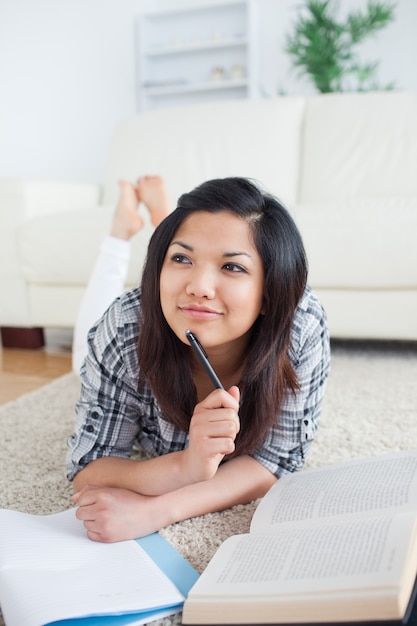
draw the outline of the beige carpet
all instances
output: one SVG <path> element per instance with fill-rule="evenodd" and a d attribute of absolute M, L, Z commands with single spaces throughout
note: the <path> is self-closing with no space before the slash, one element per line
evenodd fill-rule
<path fill-rule="evenodd" d="M 327 390 L 319 433 L 308 465 L 316 466 L 352 458 L 374 455 L 390 450 L 417 448 L 417 344 L 368 344 L 339 342 L 333 347 L 332 368 Z M 71 504 L 70 500 L 71 490 L 65 478 L 65 464 L 66 440 L 72 429 L 73 408 L 78 392 L 78 382 L 71 373 L 38 390 L 0 407 L 0 508 L 11 508 L 33 513 L 47 514 L 68 508 Z M 253 503 L 216 514 L 212 514 L 168 527 L 160 532 L 192 563 L 197 570 L 202 571 L 218 546 L 230 535 L 247 531 L 255 507 Z M 180 623 L 178 618 L 157 623 Z M 4 625 L 0 615 L 0 626 Z"/>

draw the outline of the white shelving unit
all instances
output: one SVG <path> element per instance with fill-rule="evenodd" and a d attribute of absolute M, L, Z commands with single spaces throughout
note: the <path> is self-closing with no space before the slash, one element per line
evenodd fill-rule
<path fill-rule="evenodd" d="M 237 2 L 217 3 L 191 9 L 156 13 L 144 15 L 138 19 L 136 34 L 138 110 L 145 110 L 222 99 L 257 97 L 256 58 L 258 46 L 257 39 L 256 8 L 252 0 Z"/>

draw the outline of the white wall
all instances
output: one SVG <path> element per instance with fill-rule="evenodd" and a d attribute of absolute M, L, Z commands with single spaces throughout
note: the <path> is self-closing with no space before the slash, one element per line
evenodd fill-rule
<path fill-rule="evenodd" d="M 0 1 L 0 177 L 20 177 L 98 182 L 102 180 L 106 155 L 113 127 L 120 119 L 135 114 L 134 18 L 140 14 L 160 8 L 171 8 L 206 4 L 208 0 L 6 0 Z M 260 13 L 260 85 L 264 95 L 271 96 L 282 91 L 289 94 L 313 93 L 312 87 L 305 81 L 298 80 L 283 49 L 284 37 L 295 17 L 296 0 L 257 0 Z M 417 0 L 398 0 L 396 22 L 363 48 L 364 59 L 381 59 L 380 82 L 394 81 L 399 89 L 417 91 L 417 36 Z M 342 10 L 365 6 L 365 0 L 341 0 Z"/>
<path fill-rule="evenodd" d="M 130 0 L 3 0 L 1 5 L 0 26 L 0 138 L 0 176 L 19 177 L 90 180 L 94 182 L 100 180 L 111 128 L 116 121 L 134 111 L 133 78 L 134 74 L 132 13 Z"/>

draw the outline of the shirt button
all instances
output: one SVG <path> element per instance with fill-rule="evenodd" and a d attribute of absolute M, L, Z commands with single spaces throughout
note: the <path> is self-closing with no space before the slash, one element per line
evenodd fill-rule
<path fill-rule="evenodd" d="M 91 418 L 96 420 L 97 419 L 99 418 L 99 413 L 97 411 L 93 411 L 91 414 Z"/>
<path fill-rule="evenodd" d="M 86 427 L 86 431 L 90 433 L 94 432 L 94 427 L 91 425 L 87 425 Z"/>

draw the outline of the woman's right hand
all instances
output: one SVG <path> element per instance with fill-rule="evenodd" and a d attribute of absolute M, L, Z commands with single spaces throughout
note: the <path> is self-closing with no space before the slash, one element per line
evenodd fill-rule
<path fill-rule="evenodd" d="M 211 393 L 202 401 L 196 405 L 190 424 L 189 433 L 189 446 L 183 451 L 183 470 L 188 479 L 187 482 L 191 483 L 209 480 L 216 474 L 218 467 L 225 455 L 233 453 L 235 446 L 234 442 L 240 427 L 238 412 L 240 395 L 238 387 L 233 386 L 228 391 L 217 389 Z"/>

